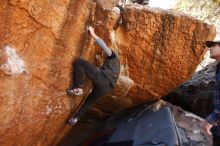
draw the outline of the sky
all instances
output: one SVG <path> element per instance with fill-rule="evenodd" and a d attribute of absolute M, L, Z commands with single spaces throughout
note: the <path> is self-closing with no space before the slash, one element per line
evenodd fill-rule
<path fill-rule="evenodd" d="M 149 0 L 149 6 L 154 7 L 158 7 L 164 9 L 168 9 L 172 8 L 175 4 L 176 0 Z"/>

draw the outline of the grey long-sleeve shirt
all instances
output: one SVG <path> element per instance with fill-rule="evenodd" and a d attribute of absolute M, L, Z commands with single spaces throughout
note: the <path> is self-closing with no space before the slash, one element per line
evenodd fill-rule
<path fill-rule="evenodd" d="M 97 44 L 101 47 L 108 57 L 112 55 L 112 50 L 111 49 L 107 47 L 106 43 L 100 38 L 97 38 L 96 41 Z"/>
<path fill-rule="evenodd" d="M 114 87 L 118 79 L 120 71 L 120 62 L 118 56 L 109 48 L 107 46 L 104 41 L 100 38 L 98 38 L 97 40 L 96 38 L 96 43 L 101 47 L 108 57 L 107 58 L 100 69 L 109 80 L 112 86 L 113 87 Z"/>

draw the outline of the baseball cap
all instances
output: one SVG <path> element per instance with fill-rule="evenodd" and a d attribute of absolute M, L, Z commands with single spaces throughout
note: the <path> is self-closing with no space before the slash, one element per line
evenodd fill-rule
<path fill-rule="evenodd" d="M 209 48 L 216 44 L 219 44 L 220 46 L 220 40 L 216 40 L 218 41 L 206 41 L 206 46 Z"/>

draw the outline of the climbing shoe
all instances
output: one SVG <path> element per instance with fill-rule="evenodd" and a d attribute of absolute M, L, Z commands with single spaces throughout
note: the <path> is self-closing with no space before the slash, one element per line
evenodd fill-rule
<path fill-rule="evenodd" d="M 83 89 L 81 88 L 76 88 L 72 89 L 70 88 L 66 90 L 67 94 L 70 96 L 75 96 L 73 95 L 78 96 L 84 95 L 83 94 Z"/>
<path fill-rule="evenodd" d="M 78 120 L 78 118 L 77 117 L 73 117 L 69 119 L 67 123 L 67 124 L 71 126 L 76 124 Z"/>

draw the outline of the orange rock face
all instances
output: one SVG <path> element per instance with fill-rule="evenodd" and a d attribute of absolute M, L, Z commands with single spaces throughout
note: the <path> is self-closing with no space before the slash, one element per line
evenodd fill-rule
<path fill-rule="evenodd" d="M 100 50 L 94 43 L 89 36 L 86 30 L 87 24 L 92 23 L 98 35 L 104 39 L 108 45 L 119 54 L 122 66 L 121 76 L 116 89 L 111 95 L 104 97 L 97 101 L 96 106 L 100 111 L 107 112 L 114 112 L 144 102 L 159 98 L 167 93 L 190 77 L 201 60 L 204 53 L 204 49 L 203 42 L 208 39 L 212 39 L 215 34 L 215 29 L 205 23 L 193 19 L 187 16 L 157 9 L 145 8 L 140 9 L 130 6 L 128 12 L 130 23 L 130 31 L 127 32 L 121 27 L 114 32 L 113 27 L 119 15 L 115 11 L 110 11 L 113 2 L 103 0 L 101 4 L 93 3 L 89 0 L 78 1 L 74 0 L 56 0 L 52 1 L 46 0 L 5 0 L 0 2 L 0 36 L 1 57 L 5 58 L 0 60 L 1 66 L 0 77 L 0 111 L 1 109 L 0 117 L 1 121 L 0 128 L 0 146 L 10 146 L 14 145 L 21 146 L 38 145 L 36 146 L 56 145 L 70 129 L 65 123 L 69 116 L 77 110 L 83 102 L 86 97 L 67 97 L 65 90 L 70 84 L 72 64 L 75 58 L 80 56 L 94 63 L 96 54 L 101 54 Z M 10 46 L 11 50 L 16 54 L 13 59 L 8 56 L 6 52 L 6 46 Z M 92 84 L 86 83 L 85 90 L 89 93 Z M 12 64 L 10 60 L 15 60 L 16 56 L 22 61 Z M 22 68 L 20 72 L 12 71 L 14 67 Z M 8 64 L 7 73 L 2 65 Z"/>

